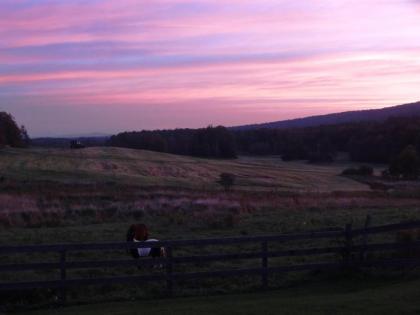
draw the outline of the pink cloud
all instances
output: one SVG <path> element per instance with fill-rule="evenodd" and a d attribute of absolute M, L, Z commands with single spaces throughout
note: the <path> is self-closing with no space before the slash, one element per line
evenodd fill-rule
<path fill-rule="evenodd" d="M 188 110 L 195 117 L 199 107 L 206 116 L 220 119 L 211 123 L 239 124 L 241 120 L 246 124 L 253 117 L 263 120 L 289 118 L 324 112 L 367 107 L 379 107 L 417 100 L 420 81 L 420 44 L 417 37 L 420 32 L 419 12 L 413 1 L 371 0 L 357 3 L 349 0 L 325 1 L 305 1 L 267 0 L 258 2 L 247 0 L 153 0 L 54 1 L 44 0 L 37 2 L 3 0 L 0 4 L 0 100 L 13 112 L 13 107 L 31 109 L 34 113 L 42 104 L 68 110 L 72 108 L 118 108 L 127 115 L 137 107 L 138 112 L 147 111 L 147 104 L 160 110 L 176 108 L 188 117 Z M 157 116 L 148 120 L 149 127 L 162 127 L 158 112 L 151 109 Z M 215 115 L 214 108 L 224 111 L 225 115 Z M 25 98 L 32 100 L 35 104 L 28 104 Z M 112 122 L 114 114 L 107 119 Z"/>

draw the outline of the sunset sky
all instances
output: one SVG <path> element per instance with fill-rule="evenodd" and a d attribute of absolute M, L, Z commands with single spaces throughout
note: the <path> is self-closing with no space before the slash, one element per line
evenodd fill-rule
<path fill-rule="evenodd" d="M 325 113 L 390 106 L 420 100 L 420 0 L 252 0 L 0 0 L 0 110 L 11 112 L 19 122 L 26 125 L 31 136 L 52 136 L 95 132 L 112 133 L 116 131 L 184 127 L 200 127 L 212 124 L 235 125 L 280 120 Z"/>

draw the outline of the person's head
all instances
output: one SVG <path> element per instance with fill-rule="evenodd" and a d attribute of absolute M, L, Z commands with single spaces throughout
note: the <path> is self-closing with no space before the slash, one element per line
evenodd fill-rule
<path fill-rule="evenodd" d="M 134 239 L 140 241 L 144 241 L 148 239 L 149 237 L 148 230 L 145 224 L 132 224 L 127 232 L 127 241 L 133 241 Z"/>

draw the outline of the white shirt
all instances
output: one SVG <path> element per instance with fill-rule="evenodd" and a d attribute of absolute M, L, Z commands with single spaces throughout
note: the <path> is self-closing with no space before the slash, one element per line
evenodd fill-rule
<path fill-rule="evenodd" d="M 152 248 L 138 248 L 138 253 L 140 257 L 145 257 L 149 256 L 151 249 Z M 141 241 L 134 239 L 132 240 L 135 242 L 158 242 L 158 240 L 156 239 L 149 239 L 145 241 Z"/>

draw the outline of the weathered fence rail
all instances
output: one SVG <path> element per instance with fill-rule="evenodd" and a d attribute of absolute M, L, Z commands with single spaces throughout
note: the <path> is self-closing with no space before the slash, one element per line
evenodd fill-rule
<path fill-rule="evenodd" d="M 66 289 L 78 286 L 127 283 L 143 283 L 151 281 L 166 281 L 166 291 L 172 295 L 174 283 L 180 280 L 252 275 L 261 276 L 261 288 L 267 288 L 269 275 L 276 273 L 283 273 L 310 270 L 335 270 L 352 266 L 369 267 L 406 266 L 411 267 L 420 266 L 420 256 L 401 259 L 365 260 L 365 254 L 369 252 L 399 250 L 420 249 L 420 240 L 407 243 L 390 242 L 386 243 L 368 243 L 368 235 L 420 228 L 420 221 L 372 227 L 367 224 L 362 229 L 352 229 L 352 225 L 348 225 L 343 229 L 339 229 L 302 233 L 276 235 L 272 236 L 238 237 L 207 239 L 158 241 L 152 246 L 164 246 L 167 251 L 167 257 L 151 259 L 135 259 L 68 261 L 68 254 L 72 252 L 108 250 L 121 250 L 123 258 L 126 250 L 137 248 L 150 247 L 150 244 L 125 242 L 85 244 L 36 245 L 22 246 L 0 246 L 0 255 L 50 252 L 59 254 L 58 262 L 40 262 L 28 263 L 0 264 L 0 272 L 13 272 L 37 270 L 58 270 L 60 278 L 56 280 L 15 282 L 0 282 L 0 291 L 25 290 L 43 288 L 57 289 L 62 300 L 66 298 Z M 67 276 L 69 270 L 91 268 L 107 268 L 141 266 L 150 266 L 160 264 L 165 266 L 163 272 L 146 275 L 137 275 L 74 279 Z M 208 263 L 218 261 L 246 260 L 255 258 L 261 262 L 254 268 L 175 273 L 174 268 L 175 264 L 194 263 Z M 225 254 L 215 254 L 188 256 L 175 256 L 176 248 L 233 244 L 254 244 L 259 245 L 259 250 L 255 252 L 240 252 Z M 342 258 L 332 262 L 321 262 L 270 267 L 270 258 L 318 255 L 323 254 L 338 254 Z M 269 245 L 273 243 L 282 243 L 290 241 L 309 240 L 316 239 L 338 240 L 342 245 L 337 246 L 313 248 L 301 248 L 278 250 L 270 250 Z M 360 236 L 360 245 L 354 241 Z M 360 253 L 359 257 L 353 253 Z"/>

